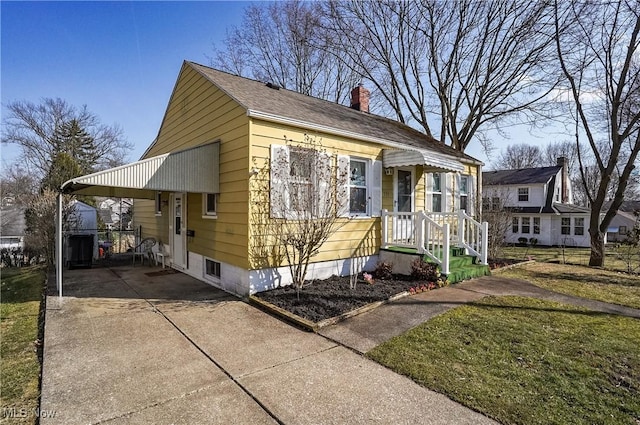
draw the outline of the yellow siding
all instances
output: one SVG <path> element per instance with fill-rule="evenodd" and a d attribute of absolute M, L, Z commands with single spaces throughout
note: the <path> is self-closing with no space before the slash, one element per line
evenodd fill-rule
<path fill-rule="evenodd" d="M 219 90 L 187 64 L 181 72 L 168 105 L 156 142 L 147 153 L 147 157 L 184 149 L 219 140 L 220 144 L 220 190 L 217 219 L 202 218 L 202 194 L 192 193 L 187 194 L 187 228 L 195 231 L 195 237 L 187 237 L 187 250 L 192 252 L 243 268 L 248 268 L 248 197 L 249 147 L 249 121 L 245 109 L 224 93 Z M 168 238 L 169 208 L 164 205 L 162 217 L 154 217 L 154 201 L 139 201 L 134 206 L 135 223 L 142 225 L 143 235 L 156 237 L 164 241 Z M 163 194 L 163 199 L 169 199 L 168 194 Z"/>
<path fill-rule="evenodd" d="M 321 141 L 321 146 L 333 155 L 340 154 L 381 161 L 383 146 L 358 141 L 322 133 L 309 133 L 299 128 L 254 120 L 251 124 L 251 155 L 253 164 L 263 171 L 267 167 L 270 157 L 270 148 L 272 144 L 285 145 L 285 137 L 293 140 L 295 144 L 304 142 L 305 133 Z M 379 218 L 341 219 L 342 226 L 323 245 L 319 254 L 313 257 L 312 261 L 315 262 L 349 258 L 353 256 L 377 255 L 380 244 L 381 223 Z M 269 219 L 268 200 L 268 182 L 263 183 L 263 186 L 258 188 L 258 181 L 266 179 L 267 175 L 260 175 L 253 178 L 256 185 L 252 187 L 252 206 L 262 205 L 251 213 L 251 236 L 253 252 L 250 256 L 253 268 L 281 265 L 277 260 L 266 260 L 258 254 L 256 259 L 256 252 L 262 250 L 264 255 L 270 255 L 273 241 L 260 227 L 268 226 Z M 389 208 L 388 204 L 392 204 L 392 176 L 383 176 L 383 208 Z M 391 197 L 387 199 L 386 192 L 391 188 Z"/>

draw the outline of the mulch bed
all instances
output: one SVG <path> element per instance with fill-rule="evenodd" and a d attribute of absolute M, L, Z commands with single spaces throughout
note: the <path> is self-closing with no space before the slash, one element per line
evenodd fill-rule
<path fill-rule="evenodd" d="M 406 291 L 419 284 L 408 276 L 396 275 L 392 279 L 386 280 L 376 279 L 374 283 L 370 284 L 361 279 L 358 280 L 355 290 L 350 289 L 349 276 L 342 277 L 336 276 L 323 280 L 319 280 L 305 284 L 298 297 L 296 290 L 290 286 L 275 289 L 259 293 L 254 296 L 313 322 L 319 322 L 348 312 L 371 303 L 387 300 L 391 297 Z"/>

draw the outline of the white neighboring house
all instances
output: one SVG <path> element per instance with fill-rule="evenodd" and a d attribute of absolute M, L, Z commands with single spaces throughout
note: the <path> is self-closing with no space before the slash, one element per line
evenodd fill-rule
<path fill-rule="evenodd" d="M 133 203 L 132 198 L 97 198 L 102 200 L 98 202 L 98 213 L 106 226 L 109 229 L 119 228 L 122 215 L 128 213 Z M 127 229 L 130 223 L 126 222 L 122 224 L 122 229 Z"/>
<path fill-rule="evenodd" d="M 533 238 L 537 239 L 537 244 L 551 246 L 590 247 L 590 237 L 588 231 L 590 220 L 590 208 L 573 205 L 571 184 L 568 175 L 565 157 L 559 157 L 556 166 L 509 170 L 485 171 L 482 176 L 483 186 L 483 209 L 494 208 L 499 205 L 510 210 L 512 214 L 512 225 L 505 235 L 505 243 L 518 243 L 520 238 L 525 238 L 529 241 Z"/>
<path fill-rule="evenodd" d="M 621 242 L 627 239 L 627 233 L 633 229 L 637 221 L 636 213 L 640 213 L 640 201 L 623 201 L 616 214 L 609 225 L 607 231 L 607 242 Z M 609 209 L 610 202 L 607 202 L 603 207 L 603 212 Z"/>
<path fill-rule="evenodd" d="M 24 249 L 24 236 L 26 232 L 25 211 L 24 207 L 10 205 L 5 207 L 0 208 L 0 249 L 5 249 L 12 250 L 16 249 L 20 250 Z"/>

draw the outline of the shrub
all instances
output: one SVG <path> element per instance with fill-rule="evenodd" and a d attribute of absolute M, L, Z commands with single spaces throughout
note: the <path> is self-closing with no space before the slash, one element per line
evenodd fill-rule
<path fill-rule="evenodd" d="M 534 237 L 533 237 L 529 239 L 529 242 L 531 246 L 536 246 L 538 242 L 538 239 Z"/>
<path fill-rule="evenodd" d="M 374 278 L 382 280 L 387 280 L 392 278 L 392 274 L 393 264 L 382 261 L 378 261 L 375 268 L 373 272 Z"/>
<path fill-rule="evenodd" d="M 411 263 L 411 277 L 416 280 L 419 280 L 432 282 L 436 282 L 440 276 L 438 269 L 436 264 L 426 262 L 422 259 L 418 258 Z"/>

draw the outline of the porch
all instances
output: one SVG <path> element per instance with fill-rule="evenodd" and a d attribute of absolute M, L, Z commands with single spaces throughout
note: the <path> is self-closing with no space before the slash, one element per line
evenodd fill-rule
<path fill-rule="evenodd" d="M 408 212 L 392 212 L 382 210 L 382 233 L 381 258 L 393 258 L 392 262 L 402 269 L 400 273 L 406 273 L 409 268 L 408 264 L 416 258 L 420 258 L 438 265 L 442 274 L 447 276 L 452 283 L 472 277 L 488 274 L 487 252 L 488 248 L 488 222 L 480 223 L 463 210 L 451 213 L 429 213 L 424 211 Z M 394 253 L 394 255 L 386 254 L 384 251 Z"/>

